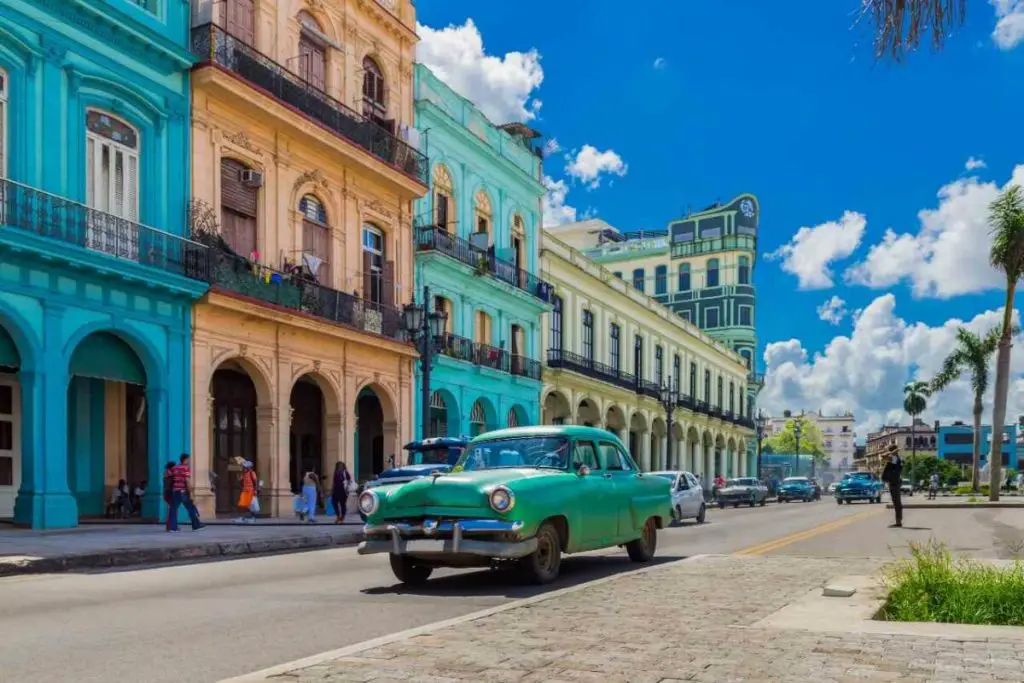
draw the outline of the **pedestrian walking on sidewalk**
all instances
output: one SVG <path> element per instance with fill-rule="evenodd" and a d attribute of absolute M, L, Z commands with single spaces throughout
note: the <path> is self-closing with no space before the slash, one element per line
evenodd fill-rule
<path fill-rule="evenodd" d="M 336 463 L 333 477 L 331 498 L 336 517 L 336 524 L 343 524 L 347 511 L 347 501 L 353 481 L 351 473 L 347 469 L 346 463 L 340 461 Z"/>
<path fill-rule="evenodd" d="M 240 478 L 241 491 L 238 503 L 238 507 L 243 511 L 243 516 L 236 521 L 241 523 L 255 523 L 256 517 L 260 510 L 260 506 L 258 496 L 258 482 L 257 475 L 254 470 L 254 464 L 246 459 L 243 463 L 243 471 Z"/>
<path fill-rule="evenodd" d="M 304 476 L 303 483 L 302 496 L 305 503 L 305 520 L 310 523 L 316 523 L 316 514 L 319 483 L 317 475 L 311 471 Z"/>
<path fill-rule="evenodd" d="M 901 494 L 902 476 L 902 464 L 898 452 L 895 451 L 890 454 L 890 460 L 885 466 L 882 473 L 881 479 L 888 484 L 895 515 L 895 522 L 891 527 L 902 527 L 903 509 Z"/>
<path fill-rule="evenodd" d="M 928 499 L 934 499 L 936 498 L 939 486 L 939 475 L 937 472 L 933 472 L 930 478 L 929 488 Z"/>
<path fill-rule="evenodd" d="M 179 463 L 172 468 L 172 502 L 169 514 L 169 530 L 173 532 L 179 531 L 177 517 L 179 507 L 183 505 L 188 513 L 193 531 L 197 531 L 202 528 L 197 509 L 193 502 L 190 464 L 190 456 L 184 452 L 179 459 Z"/>

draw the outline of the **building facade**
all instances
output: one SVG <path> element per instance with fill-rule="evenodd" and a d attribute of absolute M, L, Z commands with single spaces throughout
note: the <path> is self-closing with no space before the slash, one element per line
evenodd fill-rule
<path fill-rule="evenodd" d="M 708 487 L 715 475 L 742 476 L 755 470 L 755 459 L 746 446 L 755 438 L 746 400 L 748 371 L 742 358 L 669 310 L 545 231 L 542 237 L 542 275 L 553 289 L 551 313 L 546 314 L 543 331 L 546 360 L 544 369 L 543 418 L 544 424 L 582 424 L 606 428 L 620 436 L 644 470 L 685 469 L 701 476 Z M 665 387 L 682 387 L 676 394 L 662 393 Z"/>
<path fill-rule="evenodd" d="M 897 446 L 900 457 L 907 457 L 912 453 L 936 455 L 937 446 L 937 425 L 931 426 L 918 418 L 912 430 L 911 425 L 890 425 L 882 427 L 879 431 L 868 434 L 864 456 L 856 462 L 859 470 L 879 472 L 884 466 L 886 457 L 891 446 Z"/>
<path fill-rule="evenodd" d="M 938 426 L 937 453 L 939 458 L 952 461 L 962 466 L 973 466 L 974 427 L 959 421 L 949 425 Z M 1002 464 L 1004 468 L 1018 468 L 1017 435 L 1017 424 L 1005 426 L 1004 432 Z M 981 461 L 980 465 L 983 469 L 988 463 L 991 446 L 992 429 L 990 425 L 981 425 Z"/>
<path fill-rule="evenodd" d="M 290 510 L 290 500 L 306 471 L 327 475 L 342 460 L 361 481 L 382 470 L 412 435 L 415 350 L 403 334 L 400 306 L 411 299 L 413 276 L 412 202 L 425 194 L 428 167 L 412 132 L 415 11 L 411 0 L 306 2 L 291 0 L 199 0 L 192 3 L 192 47 L 198 61 L 193 71 L 193 235 L 211 246 L 211 290 L 194 309 L 193 426 L 194 466 L 202 511 L 227 515 L 235 509 L 241 461 L 252 460 L 267 492 L 264 507 L 274 515 Z"/>
<path fill-rule="evenodd" d="M 847 469 L 853 466 L 855 451 L 855 418 L 851 412 L 840 415 L 825 415 L 818 411 L 801 414 L 804 418 L 813 423 L 821 432 L 823 449 L 829 460 L 829 466 L 833 468 Z M 782 416 L 769 418 L 765 431 L 766 439 L 784 430 L 787 424 L 794 417 L 790 411 L 785 411 Z"/>
<path fill-rule="evenodd" d="M 446 85 L 424 65 L 415 66 L 416 127 L 424 132 L 422 147 L 431 167 L 431 188 L 428 196 L 416 204 L 416 288 L 418 300 L 429 295 L 428 307 L 447 315 L 447 332 L 438 345 L 430 381 L 430 405 L 426 433 L 432 436 L 471 436 L 500 427 L 539 424 L 540 414 L 541 364 L 538 360 L 541 315 L 547 308 L 548 290 L 539 276 L 540 203 L 546 190 L 541 182 L 541 156 L 534 140 L 538 134 L 521 125 L 493 126 L 475 106 Z M 423 411 L 417 403 L 417 434 L 423 434 Z M 417 364 L 417 393 L 422 391 L 423 373 Z"/>
<path fill-rule="evenodd" d="M 205 291 L 203 248 L 185 240 L 188 175 L 189 52 L 187 3 L 164 0 L 0 0 L 0 225 L 0 505 L 0 516 L 36 528 L 71 527 L 82 517 L 102 515 L 111 490 L 121 478 L 148 485 L 143 514 L 155 518 L 159 512 L 161 464 L 190 447 L 190 313 L 192 302 Z"/>

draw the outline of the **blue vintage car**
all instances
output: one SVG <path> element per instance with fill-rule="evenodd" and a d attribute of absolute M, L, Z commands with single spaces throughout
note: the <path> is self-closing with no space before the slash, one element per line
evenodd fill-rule
<path fill-rule="evenodd" d="M 437 437 L 410 442 L 404 447 L 408 454 L 408 465 L 388 469 L 381 473 L 373 480 L 360 487 L 358 493 L 364 490 L 385 486 L 389 487 L 429 476 L 435 472 L 449 472 L 460 457 L 468 442 L 467 438 Z M 366 523 L 366 516 L 360 511 L 361 520 Z"/>
<path fill-rule="evenodd" d="M 872 503 L 880 503 L 882 498 L 883 484 L 872 472 L 852 472 L 846 474 L 837 486 L 834 494 L 837 504 L 841 505 L 844 501 L 848 504 L 855 500 L 868 501 Z"/>
<path fill-rule="evenodd" d="M 797 500 L 805 502 L 815 501 L 820 499 L 820 491 L 808 477 L 789 477 L 784 479 L 779 488 L 777 496 L 779 503 Z"/>

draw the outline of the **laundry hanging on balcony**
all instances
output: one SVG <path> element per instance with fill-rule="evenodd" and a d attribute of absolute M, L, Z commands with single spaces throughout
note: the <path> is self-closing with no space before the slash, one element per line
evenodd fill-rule
<path fill-rule="evenodd" d="M 303 253 L 302 256 L 303 265 L 307 267 L 315 279 L 319 268 L 323 263 L 323 259 L 308 253 Z"/>

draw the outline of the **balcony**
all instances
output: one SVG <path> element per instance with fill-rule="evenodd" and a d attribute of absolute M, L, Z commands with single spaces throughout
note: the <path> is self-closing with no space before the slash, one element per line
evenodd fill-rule
<path fill-rule="evenodd" d="M 671 255 L 672 259 L 727 250 L 747 250 L 756 252 L 757 237 L 746 235 L 727 235 L 719 237 L 694 240 L 673 243 L 671 247 Z"/>
<path fill-rule="evenodd" d="M 588 377 L 633 391 L 637 391 L 637 382 L 634 375 L 620 371 L 606 364 L 594 361 L 581 355 L 559 349 L 549 349 L 547 359 L 547 365 L 553 369 L 566 369 Z"/>
<path fill-rule="evenodd" d="M 541 379 L 541 366 L 538 361 L 519 355 L 510 353 L 504 349 L 484 344 L 456 335 L 448 334 L 442 341 L 439 351 L 442 355 L 478 366 L 538 381 Z"/>
<path fill-rule="evenodd" d="M 428 163 L 426 157 L 410 145 L 373 121 L 325 93 L 285 67 L 213 24 L 206 24 L 192 29 L 191 48 L 199 61 L 197 66 L 214 65 L 237 76 L 328 129 L 333 133 L 364 150 L 380 160 L 424 185 L 428 184 Z"/>
<path fill-rule="evenodd" d="M 750 371 L 748 374 L 748 384 L 754 385 L 758 387 L 763 386 L 764 382 L 764 373 L 760 372 Z"/>
<path fill-rule="evenodd" d="M 406 341 L 401 325 L 401 313 L 399 309 L 374 302 L 318 284 L 315 280 L 297 273 L 287 273 L 249 261 L 234 254 L 212 247 L 209 251 L 208 280 L 214 290 L 222 290 L 295 312 L 311 316 L 329 322 L 384 336 L 397 341 Z"/>
<path fill-rule="evenodd" d="M 97 252 L 124 263 L 131 263 L 198 280 L 206 280 L 208 275 L 208 250 L 205 245 L 91 208 L 83 204 L 9 180 L 0 179 L 0 225 Z"/>
<path fill-rule="evenodd" d="M 640 380 L 636 386 L 636 393 L 641 395 L 660 400 L 661 396 L 661 388 L 658 383 L 646 380 Z"/>
<path fill-rule="evenodd" d="M 466 240 L 453 235 L 435 225 L 421 225 L 416 228 L 416 252 L 439 252 L 459 262 L 474 268 L 479 275 L 489 275 L 500 281 L 517 288 L 545 302 L 550 301 L 550 287 L 546 282 L 506 261 L 496 258 L 491 251 L 479 249 Z"/>

